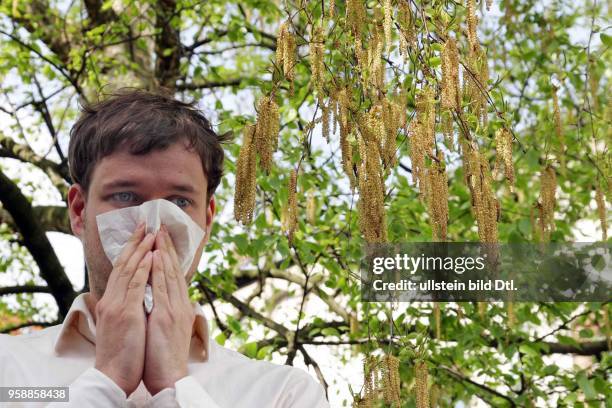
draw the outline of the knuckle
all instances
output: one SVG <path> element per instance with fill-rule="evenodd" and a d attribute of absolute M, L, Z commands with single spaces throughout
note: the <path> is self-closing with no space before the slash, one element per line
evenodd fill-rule
<path fill-rule="evenodd" d="M 130 268 L 128 268 L 127 265 L 125 265 L 118 269 L 118 276 L 122 278 L 126 278 L 130 276 L 131 274 L 130 270 L 132 269 Z"/>
<path fill-rule="evenodd" d="M 170 268 L 166 271 L 166 275 L 169 279 L 174 281 L 175 280 L 178 278 L 178 274 L 177 274 L 175 269 L 174 268 Z"/>
<path fill-rule="evenodd" d="M 97 317 L 101 320 L 113 319 L 117 316 L 117 311 L 115 307 L 104 300 L 100 300 L 97 304 L 95 308 L 95 312 Z"/>
<path fill-rule="evenodd" d="M 121 269 L 125 266 L 126 262 L 125 257 L 120 255 L 116 262 L 114 266 L 115 269 Z"/>
<path fill-rule="evenodd" d="M 129 290 L 132 290 L 137 289 L 144 286 L 145 285 L 145 281 L 144 280 L 136 279 L 132 279 L 127 285 Z"/>
<path fill-rule="evenodd" d="M 164 291 L 166 290 L 166 286 L 164 281 L 160 280 L 156 280 L 158 281 L 154 282 L 153 287 L 155 290 Z"/>

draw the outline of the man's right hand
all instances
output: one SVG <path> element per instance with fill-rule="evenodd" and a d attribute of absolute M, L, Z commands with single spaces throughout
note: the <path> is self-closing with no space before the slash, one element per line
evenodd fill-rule
<path fill-rule="evenodd" d="M 138 386 L 143 376 L 146 334 L 146 318 L 143 307 L 144 292 L 151 268 L 152 260 L 152 254 L 151 250 L 155 241 L 155 234 L 150 233 L 145 236 L 143 223 L 134 232 L 117 260 L 111 273 L 103 296 L 97 303 L 95 308 L 96 320 L 96 355 L 95 368 L 103 373 L 111 379 L 129 396 Z"/>

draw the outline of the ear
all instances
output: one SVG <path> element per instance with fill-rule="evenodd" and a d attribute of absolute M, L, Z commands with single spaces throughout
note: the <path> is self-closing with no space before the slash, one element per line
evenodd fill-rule
<path fill-rule="evenodd" d="M 214 217 L 216 213 L 216 203 L 214 197 L 215 196 L 212 196 L 208 204 L 208 206 L 206 212 L 206 227 L 205 232 L 204 243 L 205 245 L 208 241 L 211 233 Z"/>
<path fill-rule="evenodd" d="M 74 235 L 81 238 L 83 233 L 85 222 L 86 193 L 79 184 L 74 184 L 69 187 L 67 197 L 71 229 Z"/>

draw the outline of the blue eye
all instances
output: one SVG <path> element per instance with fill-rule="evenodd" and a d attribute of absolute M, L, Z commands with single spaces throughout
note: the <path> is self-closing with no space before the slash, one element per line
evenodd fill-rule
<path fill-rule="evenodd" d="M 178 197 L 175 200 L 176 205 L 182 208 L 185 207 L 190 204 L 190 200 L 184 198 Z M 181 205 L 180 203 L 184 203 L 184 205 Z M 179 202 L 178 200 L 183 200 Z"/>
<path fill-rule="evenodd" d="M 131 201 L 128 199 L 130 198 L 133 196 L 133 193 L 129 192 L 119 192 L 112 195 L 116 198 L 118 198 L 118 201 L 125 202 Z"/>

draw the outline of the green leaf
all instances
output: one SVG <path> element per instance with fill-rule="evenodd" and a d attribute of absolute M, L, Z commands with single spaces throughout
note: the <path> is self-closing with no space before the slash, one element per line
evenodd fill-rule
<path fill-rule="evenodd" d="M 224 345 L 227 339 L 224 333 L 222 331 L 220 334 L 215 337 L 216 342 L 222 346 Z"/>
<path fill-rule="evenodd" d="M 608 47 L 612 47 L 612 36 L 608 35 L 604 33 L 601 33 L 600 36 L 602 43 Z"/>
<path fill-rule="evenodd" d="M 243 354 L 250 358 L 256 359 L 257 355 L 257 342 L 250 342 L 245 344 L 242 347 Z"/>
<path fill-rule="evenodd" d="M 441 66 L 441 58 L 437 56 L 436 56 L 429 58 L 429 64 L 431 68 L 434 68 L 439 66 L 440 64 Z"/>
<path fill-rule="evenodd" d="M 321 333 L 325 336 L 340 336 L 340 334 L 336 328 L 332 327 L 326 327 L 321 330 Z"/>
<path fill-rule="evenodd" d="M 591 381 L 587 377 L 584 371 L 577 374 L 577 382 L 579 386 L 585 394 L 586 399 L 593 399 L 597 398 L 597 394 L 595 390 Z"/>

